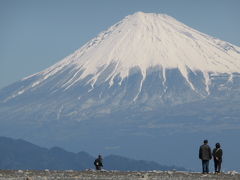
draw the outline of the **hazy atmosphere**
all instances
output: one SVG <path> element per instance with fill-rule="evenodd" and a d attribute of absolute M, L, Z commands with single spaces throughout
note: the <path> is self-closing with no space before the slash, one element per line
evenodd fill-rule
<path fill-rule="evenodd" d="M 240 172 L 239 163 L 240 112 L 240 4 L 240 0 L 203 0 L 199 1 L 187 0 L 43 0 L 0 0 L 0 169 L 82 169 L 94 168 L 92 162 L 97 154 L 102 154 L 108 163 L 105 167 L 110 170 L 179 170 L 201 171 L 201 162 L 207 164 L 214 154 L 214 158 L 210 162 L 210 171 L 220 173 L 214 167 L 214 163 L 223 163 L 221 171 L 234 170 Z M 217 152 L 220 157 L 216 157 Z"/>

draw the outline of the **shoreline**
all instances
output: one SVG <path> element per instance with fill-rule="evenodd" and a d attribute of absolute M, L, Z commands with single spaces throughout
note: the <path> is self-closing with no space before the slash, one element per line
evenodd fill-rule
<path fill-rule="evenodd" d="M 0 179 L 3 180 L 52 180 L 56 179 L 67 180 L 114 180 L 169 180 L 208 180 L 206 179 L 213 180 L 240 180 L 240 174 L 234 171 L 227 173 L 213 174 L 215 173 L 204 174 L 196 172 L 171 171 L 103 171 L 87 170 L 83 171 L 67 170 L 0 170 Z"/>

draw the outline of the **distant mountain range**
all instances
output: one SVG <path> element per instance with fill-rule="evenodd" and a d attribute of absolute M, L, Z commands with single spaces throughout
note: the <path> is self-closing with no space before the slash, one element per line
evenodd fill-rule
<path fill-rule="evenodd" d="M 32 169 L 41 170 L 45 169 L 54 170 L 78 170 L 93 169 L 94 167 L 93 163 L 95 158 L 87 153 L 85 152 L 74 153 L 66 151 L 63 149 L 58 147 L 54 147 L 50 149 L 44 148 L 38 146 L 23 140 L 19 139 L 16 140 L 11 138 L 4 137 L 0 137 L 0 169 Z M 104 169 L 109 170 L 137 171 L 154 170 L 174 170 L 172 169 L 181 170 L 187 170 L 181 167 L 171 166 L 164 166 L 152 161 L 135 160 L 115 155 L 110 155 L 105 157 L 104 158 Z"/>

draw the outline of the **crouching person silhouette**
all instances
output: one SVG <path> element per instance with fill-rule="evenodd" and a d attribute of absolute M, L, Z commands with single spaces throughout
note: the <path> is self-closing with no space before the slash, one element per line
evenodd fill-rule
<path fill-rule="evenodd" d="M 103 166 L 103 160 L 100 154 L 98 157 L 94 162 L 94 164 L 96 168 L 96 170 L 101 170 Z"/>

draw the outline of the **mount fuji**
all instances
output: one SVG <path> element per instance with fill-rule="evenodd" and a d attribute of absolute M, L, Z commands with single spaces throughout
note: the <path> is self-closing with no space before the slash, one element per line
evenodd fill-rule
<path fill-rule="evenodd" d="M 73 151 L 83 150 L 94 154 L 99 153 L 107 154 L 116 153 L 141 159 L 156 160 L 165 164 L 174 164 L 193 169 L 198 167 L 197 156 L 198 147 L 204 138 L 208 138 L 213 146 L 216 140 L 222 142 L 228 156 L 226 160 L 226 168 L 235 168 L 240 160 L 236 153 L 234 146 L 239 150 L 240 144 L 235 145 L 240 136 L 240 47 L 207 35 L 189 27 L 166 14 L 159 14 L 138 12 L 126 17 L 87 43 L 82 47 L 56 64 L 42 71 L 25 78 L 0 90 L 0 135 L 5 136 L 22 138 L 40 145 L 49 146 L 57 145 Z"/>

